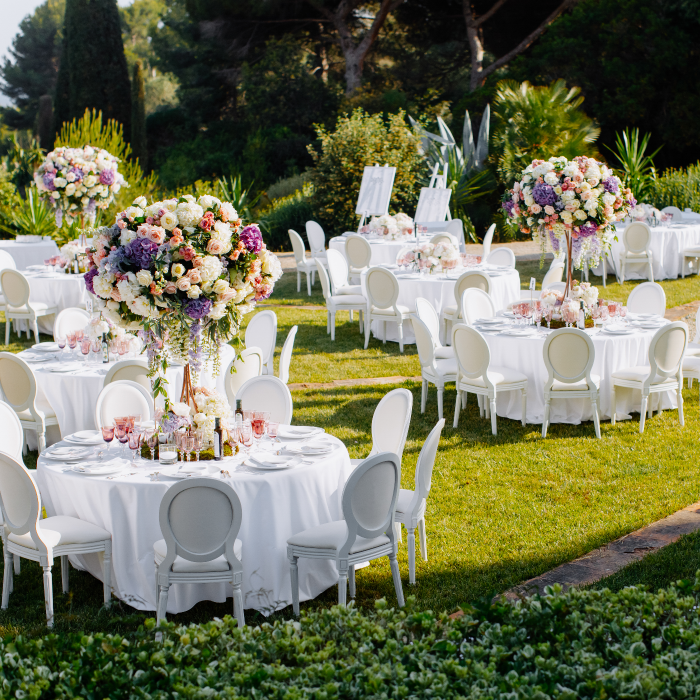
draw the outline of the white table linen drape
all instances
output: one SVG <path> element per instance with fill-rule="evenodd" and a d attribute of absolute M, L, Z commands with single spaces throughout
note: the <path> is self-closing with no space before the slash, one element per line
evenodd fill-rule
<path fill-rule="evenodd" d="M 59 254 L 59 250 L 57 244 L 53 241 L 45 241 L 24 243 L 11 240 L 0 240 L 0 250 L 5 250 L 12 256 L 17 266 L 17 270 L 23 272 L 31 265 L 36 265 L 43 264 L 44 260 L 48 259 Z"/>
<path fill-rule="evenodd" d="M 64 309 L 74 307 L 86 308 L 86 303 L 90 297 L 86 287 L 83 275 L 77 275 L 44 271 L 39 272 L 27 271 L 23 273 L 28 279 L 30 286 L 30 302 L 41 302 L 57 306 L 59 312 Z M 38 323 L 40 333 L 52 334 L 55 318 L 55 314 L 39 317 Z"/>

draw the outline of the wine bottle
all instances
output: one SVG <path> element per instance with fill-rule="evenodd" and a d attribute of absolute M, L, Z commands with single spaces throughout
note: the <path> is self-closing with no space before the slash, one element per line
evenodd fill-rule
<path fill-rule="evenodd" d="M 243 417 L 242 400 L 236 399 L 236 405 L 234 421 L 238 422 L 238 416 L 240 415 L 240 419 L 242 422 Z"/>
<path fill-rule="evenodd" d="M 109 347 L 104 334 L 102 334 L 101 348 L 102 352 L 102 363 L 109 363 Z"/>
<path fill-rule="evenodd" d="M 214 459 L 218 461 L 222 460 L 223 456 L 223 447 L 224 443 L 223 436 L 223 432 L 221 426 L 221 419 L 218 417 L 215 418 L 214 441 Z"/>
<path fill-rule="evenodd" d="M 577 327 L 582 330 L 585 329 L 585 320 L 584 303 L 582 299 L 580 302 L 580 307 L 578 315 L 578 320 Z"/>

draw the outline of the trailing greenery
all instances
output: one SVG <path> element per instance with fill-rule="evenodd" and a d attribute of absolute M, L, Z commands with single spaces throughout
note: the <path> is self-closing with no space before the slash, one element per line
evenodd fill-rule
<path fill-rule="evenodd" d="M 685 169 L 669 169 L 654 180 L 651 185 L 650 200 L 656 207 L 661 208 L 668 206 L 676 206 L 682 210 L 689 208 L 696 212 L 700 211 L 700 162 Z"/>
<path fill-rule="evenodd" d="M 638 202 L 649 202 L 654 188 L 654 182 L 656 178 L 656 171 L 653 158 L 662 147 L 657 148 L 653 153 L 646 154 L 651 134 L 647 133 L 640 139 L 639 130 L 635 128 L 630 130 L 626 129 L 621 133 L 617 134 L 615 149 L 608 148 L 615 156 L 617 163 L 611 163 L 612 167 L 620 170 L 624 185 L 630 187 Z"/>
<path fill-rule="evenodd" d="M 275 251 L 286 251 L 291 250 L 291 244 L 288 233 L 289 229 L 295 230 L 306 240 L 305 222 L 314 219 L 314 209 L 310 201 L 311 188 L 307 186 L 302 190 L 298 190 L 293 194 L 273 200 L 271 204 L 260 211 L 258 219 L 263 230 L 268 248 Z"/>

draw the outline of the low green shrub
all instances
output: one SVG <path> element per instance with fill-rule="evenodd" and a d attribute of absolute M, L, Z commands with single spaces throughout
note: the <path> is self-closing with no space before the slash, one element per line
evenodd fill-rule
<path fill-rule="evenodd" d="M 264 238 L 267 247 L 274 251 L 288 251 L 292 249 L 288 233 L 290 228 L 298 232 L 304 240 L 308 250 L 308 243 L 306 238 L 305 225 L 308 220 L 314 219 L 312 206 L 309 197 L 312 188 L 308 185 L 304 185 L 304 190 L 298 190 L 293 194 L 273 200 L 271 205 L 261 210 L 258 216 L 258 221 L 263 230 Z"/>
<path fill-rule="evenodd" d="M 700 212 L 700 162 L 685 169 L 669 169 L 662 175 L 652 182 L 650 200 L 660 209 L 670 205 L 682 209 L 689 208 L 696 212 Z"/>
<path fill-rule="evenodd" d="M 38 639 L 6 639 L 0 646 L 2 697 L 55 698 L 245 698 L 330 700 L 338 698 L 480 698 L 573 700 L 579 698 L 692 698 L 700 693 L 700 622 L 698 615 L 700 576 L 653 594 L 642 588 L 627 588 L 617 593 L 591 590 L 549 591 L 545 596 L 519 602 L 486 602 L 467 608 L 459 619 L 417 610 L 412 599 L 404 610 L 389 609 L 385 601 L 377 601 L 375 612 L 365 615 L 353 607 L 326 609 L 303 615 L 301 619 L 238 629 L 231 617 L 196 626 L 165 625 L 157 642 L 152 618 L 131 638 L 108 634 L 48 636 Z"/>

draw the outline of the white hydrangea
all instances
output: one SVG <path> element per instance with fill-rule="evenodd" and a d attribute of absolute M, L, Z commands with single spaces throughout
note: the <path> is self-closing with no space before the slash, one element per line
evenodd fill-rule
<path fill-rule="evenodd" d="M 144 295 L 139 295 L 129 302 L 127 304 L 131 311 L 136 314 L 142 316 L 149 316 L 151 312 L 151 306 L 149 301 Z"/>
<path fill-rule="evenodd" d="M 544 179 L 545 183 L 552 186 L 558 184 L 559 179 L 556 173 L 552 171 L 545 173 Z"/>
<path fill-rule="evenodd" d="M 204 211 L 200 205 L 193 201 L 189 201 L 187 202 L 178 204 L 177 209 L 177 214 L 180 226 L 182 227 L 195 226 L 203 216 Z"/>
<path fill-rule="evenodd" d="M 272 280 L 276 282 L 282 275 L 282 269 L 281 264 L 276 255 L 275 255 L 266 249 L 260 253 L 261 263 L 261 268 L 263 273 L 268 274 L 272 276 Z"/>
<path fill-rule="evenodd" d="M 105 275 L 102 273 L 98 273 L 93 279 L 93 288 L 96 295 L 105 299 L 110 299 L 113 287 L 113 275 Z M 110 281 L 111 277 L 112 281 Z"/>
<path fill-rule="evenodd" d="M 199 268 L 200 273 L 203 282 L 214 280 L 221 276 L 222 266 L 220 259 L 214 256 L 205 256 L 203 259 L 203 263 Z"/>

